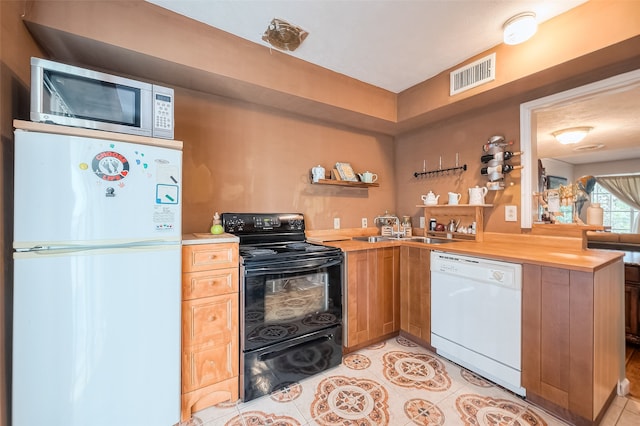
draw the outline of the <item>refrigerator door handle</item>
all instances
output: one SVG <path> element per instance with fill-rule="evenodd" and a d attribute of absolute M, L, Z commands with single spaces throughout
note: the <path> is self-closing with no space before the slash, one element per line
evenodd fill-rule
<path fill-rule="evenodd" d="M 181 241 L 169 240 L 150 240 L 148 241 L 143 241 L 120 243 L 113 243 L 101 245 L 85 245 L 87 244 L 77 245 L 72 244 L 64 245 L 39 245 L 26 248 L 16 248 L 15 252 L 40 252 L 54 252 L 59 253 L 90 250 L 101 249 L 128 249 L 143 248 L 147 249 L 156 246 L 163 246 L 180 245 Z"/>

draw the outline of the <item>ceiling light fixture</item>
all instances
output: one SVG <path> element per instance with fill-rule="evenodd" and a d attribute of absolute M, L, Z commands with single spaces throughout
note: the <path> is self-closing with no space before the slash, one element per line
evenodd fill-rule
<path fill-rule="evenodd" d="M 532 12 L 525 12 L 514 16 L 505 22 L 503 26 L 503 39 L 505 44 L 512 45 L 523 43 L 534 35 L 537 30 L 536 14 Z"/>
<path fill-rule="evenodd" d="M 262 37 L 262 39 L 278 49 L 286 51 L 295 51 L 305 39 L 308 35 L 307 31 L 284 20 L 278 18 L 274 18 L 269 25 Z"/>
<path fill-rule="evenodd" d="M 586 136 L 593 128 L 584 126 L 585 127 L 578 127 L 563 129 L 552 133 L 558 142 L 565 145 L 568 144 L 574 144 L 579 142 L 583 140 Z"/>

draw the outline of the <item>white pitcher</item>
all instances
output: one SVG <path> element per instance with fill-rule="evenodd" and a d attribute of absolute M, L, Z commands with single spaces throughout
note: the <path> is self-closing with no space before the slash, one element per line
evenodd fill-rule
<path fill-rule="evenodd" d="M 474 188 L 469 188 L 469 205 L 481 205 L 485 204 L 484 198 L 488 191 L 487 187 L 480 187 L 476 185 Z"/>
<path fill-rule="evenodd" d="M 451 205 L 457 205 L 459 202 L 461 198 L 461 194 L 459 193 L 448 192 L 448 204 Z"/>

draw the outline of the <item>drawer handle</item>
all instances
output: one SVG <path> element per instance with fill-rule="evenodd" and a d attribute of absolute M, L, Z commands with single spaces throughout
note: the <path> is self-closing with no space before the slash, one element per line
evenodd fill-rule
<path fill-rule="evenodd" d="M 211 322 L 215 321 L 217 319 L 216 317 L 212 315 L 213 316 L 211 316 L 207 319 Z"/>

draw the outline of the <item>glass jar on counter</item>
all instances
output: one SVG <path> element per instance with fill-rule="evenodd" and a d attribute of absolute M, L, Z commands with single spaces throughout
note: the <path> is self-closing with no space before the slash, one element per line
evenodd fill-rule
<path fill-rule="evenodd" d="M 404 232 L 404 236 L 408 237 L 412 236 L 412 230 L 411 217 L 409 216 L 403 216 L 403 219 L 401 225 L 402 229 Z"/>

